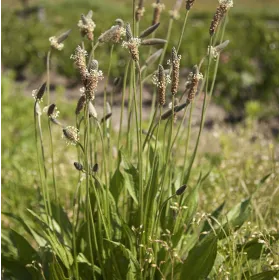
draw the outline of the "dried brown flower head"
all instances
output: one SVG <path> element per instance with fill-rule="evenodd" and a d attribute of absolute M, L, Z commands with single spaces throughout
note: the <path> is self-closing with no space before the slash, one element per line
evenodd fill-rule
<path fill-rule="evenodd" d="M 100 70 L 98 70 L 98 61 L 94 59 L 93 59 L 90 64 L 90 70 L 86 78 L 85 87 L 85 95 L 87 100 L 94 100 L 95 96 L 95 93 L 97 89 L 98 82 L 103 79 L 103 72 Z"/>
<path fill-rule="evenodd" d="M 160 4 L 160 0 L 157 0 L 155 4 L 154 2 L 152 5 L 154 9 L 153 18 L 152 25 L 153 25 L 160 22 L 160 18 L 161 12 L 165 9 L 165 5 L 161 3 Z"/>
<path fill-rule="evenodd" d="M 141 43 L 141 39 L 137 38 L 134 38 L 132 34 L 130 25 L 128 22 L 126 25 L 126 35 L 127 41 L 123 41 L 122 46 L 123 47 L 129 50 L 131 54 L 133 60 L 135 61 L 139 61 L 139 52 L 138 47 L 139 47 Z"/>
<path fill-rule="evenodd" d="M 126 31 L 124 27 L 122 26 L 124 25 L 123 20 L 119 19 L 118 19 L 114 22 L 116 22 L 116 25 L 113 26 L 108 30 L 103 33 L 99 36 L 98 40 L 100 43 L 104 43 L 109 42 L 116 43 L 120 42 L 121 38 L 126 35 Z"/>
<path fill-rule="evenodd" d="M 231 0 L 219 0 L 219 5 L 217 8 L 213 18 L 211 22 L 210 29 L 209 27 L 209 32 L 210 36 L 212 36 L 214 35 L 216 31 L 218 26 L 222 19 L 225 15 L 229 8 L 231 8 L 233 5 L 233 1 Z"/>
<path fill-rule="evenodd" d="M 76 66 L 79 70 L 83 84 L 85 84 L 85 82 L 87 78 L 88 72 L 87 68 L 86 61 L 87 52 L 79 46 L 75 49 L 75 54 L 70 56 L 71 59 L 73 59 Z"/>
<path fill-rule="evenodd" d="M 162 106 L 165 104 L 165 100 L 166 88 L 167 83 L 170 83 L 170 77 L 167 75 L 166 74 L 162 65 L 160 65 L 159 64 L 157 73 L 153 76 L 153 82 L 157 87 L 158 101 L 161 107 Z"/>
<path fill-rule="evenodd" d="M 62 138 L 65 138 L 67 145 L 71 144 L 72 145 L 76 145 L 78 143 L 79 139 L 79 133 L 78 129 L 72 126 L 68 126 L 64 128 L 63 129 L 63 133 Z"/>
<path fill-rule="evenodd" d="M 191 9 L 194 4 L 195 0 L 187 0 L 186 3 L 186 9 L 189 10 Z"/>
<path fill-rule="evenodd" d="M 144 0 L 139 0 L 138 5 L 135 12 L 135 18 L 137 22 L 140 21 L 141 17 L 143 17 L 145 11 L 144 4 Z"/>
<path fill-rule="evenodd" d="M 169 65 L 170 63 L 172 67 L 171 82 L 171 91 L 172 95 L 174 95 L 176 94 L 178 90 L 179 78 L 180 62 L 181 56 L 177 54 L 175 47 L 173 47 L 172 50 L 171 57 L 171 61 L 169 61 Z"/>
<path fill-rule="evenodd" d="M 203 75 L 200 73 L 198 68 L 195 64 L 193 72 L 190 73 L 188 79 L 186 83 L 186 88 L 188 91 L 187 100 L 189 103 L 192 102 L 195 96 L 198 89 L 199 82 L 202 78 L 203 80 Z"/>

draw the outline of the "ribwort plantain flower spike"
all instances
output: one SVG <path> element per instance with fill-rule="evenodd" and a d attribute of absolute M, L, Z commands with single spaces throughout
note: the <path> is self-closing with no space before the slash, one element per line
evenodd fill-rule
<path fill-rule="evenodd" d="M 77 104 L 75 112 L 76 116 L 77 115 L 83 110 L 86 102 L 86 98 L 84 94 L 82 95 L 81 96 L 78 101 Z"/>
<path fill-rule="evenodd" d="M 211 22 L 210 29 L 209 27 L 209 32 L 210 36 L 213 36 L 215 33 L 219 24 L 229 9 L 229 8 L 233 7 L 233 1 L 231 0 L 219 0 L 219 5 L 217 8 L 213 18 Z"/>
<path fill-rule="evenodd" d="M 75 167 L 78 171 L 82 171 L 83 169 L 83 165 L 82 164 L 78 162 L 74 162 L 74 165 Z"/>
<path fill-rule="evenodd" d="M 102 80 L 103 78 L 103 72 L 100 70 L 98 70 L 98 61 L 96 60 L 92 60 L 91 65 L 91 67 L 88 75 L 87 76 L 85 86 L 85 95 L 87 100 L 94 100 L 95 96 L 95 92 L 96 92 L 99 80 Z"/>
<path fill-rule="evenodd" d="M 157 87 L 158 101 L 160 106 L 163 106 L 165 103 L 166 86 L 169 82 L 170 84 L 170 79 L 169 75 L 165 74 L 165 73 L 164 69 L 162 65 L 160 65 L 159 64 L 157 73 L 153 76 L 153 82 Z"/>
<path fill-rule="evenodd" d="M 176 94 L 178 90 L 179 78 L 180 64 L 181 56 L 179 55 L 177 55 L 176 49 L 174 46 L 172 49 L 171 57 L 171 61 L 168 61 L 168 64 L 171 64 L 172 68 L 171 81 L 171 91 L 172 95 L 174 95 Z"/>
<path fill-rule="evenodd" d="M 92 19 L 93 12 L 91 11 L 90 10 L 86 16 L 82 14 L 81 17 L 81 18 L 78 22 L 78 26 L 80 30 L 82 37 L 87 36 L 88 40 L 93 41 L 93 32 L 96 26 Z"/>
<path fill-rule="evenodd" d="M 195 0 L 186 0 L 186 10 L 188 10 L 189 11 L 192 7 L 194 4 Z"/>
<path fill-rule="evenodd" d="M 46 83 L 47 82 L 43 83 L 41 87 L 38 89 L 33 90 L 32 92 L 32 96 L 36 102 L 40 103 L 41 101 L 42 103 L 44 92 L 45 94 L 46 87 Z"/>
<path fill-rule="evenodd" d="M 183 194 L 187 187 L 187 185 L 186 184 L 182 185 L 179 189 L 176 190 L 176 195 L 179 196 Z"/>
<path fill-rule="evenodd" d="M 75 49 L 75 53 L 70 56 L 70 59 L 73 59 L 76 66 L 79 70 L 81 77 L 82 82 L 85 83 L 86 79 L 88 75 L 87 65 L 86 64 L 86 60 L 87 52 L 84 50 L 79 46 Z"/>
<path fill-rule="evenodd" d="M 199 82 L 199 81 L 203 79 L 203 75 L 200 73 L 198 68 L 196 64 L 194 67 L 194 71 L 190 73 L 187 81 L 185 85 L 187 90 L 188 90 L 187 102 L 192 102 L 194 98 L 198 88 Z"/>
<path fill-rule="evenodd" d="M 55 104 L 51 104 L 51 105 L 47 107 L 47 114 L 50 119 L 56 119 L 58 118 L 60 113 L 57 109 L 57 106 Z"/>
<path fill-rule="evenodd" d="M 152 6 L 154 9 L 153 18 L 152 25 L 153 25 L 160 22 L 160 18 L 161 12 L 165 9 L 165 5 L 162 3 L 160 3 L 160 0 L 157 0 L 156 3 L 153 3 Z"/>
<path fill-rule="evenodd" d="M 63 127 L 63 132 L 62 139 L 63 137 L 66 141 L 67 145 L 76 145 L 79 141 L 79 130 L 76 128 L 72 126 L 68 126 L 64 128 Z"/>
<path fill-rule="evenodd" d="M 216 60 L 221 52 L 222 51 L 226 48 L 229 43 L 229 40 L 227 40 L 222 43 L 214 47 L 210 46 L 208 46 L 208 55 L 209 55 L 215 60 Z"/>
<path fill-rule="evenodd" d="M 71 29 L 68 30 L 60 35 L 57 39 L 57 42 L 60 43 L 61 43 L 66 40 L 71 32 Z"/>
<path fill-rule="evenodd" d="M 53 36 L 49 38 L 49 41 L 52 48 L 60 51 L 63 49 L 64 45 L 63 43 L 59 43 L 58 38 L 55 36 Z"/>
<path fill-rule="evenodd" d="M 136 22 L 139 22 L 141 18 L 142 17 L 143 17 L 145 11 L 144 4 L 144 0 L 139 0 L 138 5 L 136 9 L 135 16 Z"/>
<path fill-rule="evenodd" d="M 116 25 L 113 26 L 108 30 L 103 33 L 99 36 L 98 41 L 101 43 L 119 43 L 122 37 L 123 37 L 126 35 L 126 31 L 124 27 L 124 23 L 122 19 L 118 19 L 114 22 L 116 22 Z"/>
<path fill-rule="evenodd" d="M 132 34 L 130 25 L 131 24 L 127 23 L 126 28 L 126 37 L 127 41 L 123 41 L 122 46 L 123 47 L 129 50 L 131 54 L 133 60 L 137 62 L 138 60 L 139 62 L 139 53 L 138 48 L 141 44 L 141 39 L 137 38 L 134 38 Z"/>
<path fill-rule="evenodd" d="M 92 172 L 96 173 L 98 171 L 99 167 L 98 163 L 95 163 L 92 168 Z"/>

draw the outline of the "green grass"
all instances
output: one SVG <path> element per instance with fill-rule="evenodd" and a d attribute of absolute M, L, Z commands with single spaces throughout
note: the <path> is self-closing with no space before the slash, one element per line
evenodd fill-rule
<path fill-rule="evenodd" d="M 108 120 L 102 123 L 102 113 L 96 118 L 88 118 L 88 101 L 79 116 L 75 116 L 75 102 L 64 98 L 56 90 L 53 97 L 61 113 L 59 119 L 62 127 L 51 122 L 45 113 L 33 116 L 34 99 L 23 95 L 25 84 L 16 84 L 14 71 L 6 71 L 2 76 L 2 256 L 3 274 L 5 279 L 188 279 L 271 279 L 278 276 L 278 165 L 276 139 L 261 132 L 261 124 L 257 118 L 263 115 L 258 101 L 252 101 L 246 105 L 246 120 L 236 127 L 221 125 L 202 131 L 212 93 L 211 86 L 216 80 L 215 66 L 218 62 L 207 58 L 200 71 L 204 73 L 206 85 L 185 111 L 179 113 L 180 117 L 186 112 L 187 118 L 180 131 L 180 118 L 173 124 L 173 114 L 166 120 L 160 120 L 145 148 L 141 149 L 146 135 L 140 133 L 154 125 L 142 117 L 142 86 L 138 70 L 137 63 L 130 63 L 127 82 L 128 106 L 132 111 L 131 118 L 124 118 L 122 132 L 110 128 L 120 118 L 114 105 Z M 102 60 L 102 56 L 108 56 L 104 47 L 97 48 L 95 55 L 103 72 L 107 73 L 112 62 L 112 80 L 120 70 L 123 75 L 124 65 L 114 70 L 115 62 L 123 60 L 128 63 L 130 53 L 117 47 L 109 60 Z M 61 136 L 63 127 L 76 125 L 76 120 L 80 120 L 80 135 L 79 146 L 67 146 Z M 181 65 L 188 66 L 198 63 L 207 46 L 201 42 L 201 54 L 198 50 L 192 64 L 184 58 L 187 54 L 183 44 L 180 52 L 182 56 Z M 204 100 L 198 121 L 200 126 L 187 123 L 189 119 L 189 107 L 201 105 Z M 50 60 L 59 67 L 65 63 L 71 64 L 71 71 L 78 72 L 67 57 L 68 62 L 57 52 Z M 140 50 L 140 66 L 147 54 L 143 46 Z M 74 161 L 81 163 L 84 167 L 79 171 L 73 166 Z M 228 64 L 228 75 L 231 79 L 236 73 Z M 177 39 L 170 37 L 169 47 L 176 45 Z M 65 53 L 69 47 L 70 37 L 65 42 Z M 180 194 L 176 191 L 186 185 L 186 190 Z M 57 187 L 58 200 L 55 199 L 55 183 Z M 223 40 L 223 33 L 218 33 L 218 39 Z M 91 170 L 96 162 L 99 170 Z M 171 99 L 169 86 L 166 98 Z M 45 96 L 41 108 L 47 105 Z M 42 128 L 42 143 L 38 142 Z M 159 32 L 156 37 L 166 38 Z M 42 122 L 42 127 L 38 126 L 39 118 Z M 179 26 L 174 22 L 174 31 Z M 225 27 L 227 22 L 223 21 L 221 26 Z M 83 83 L 88 90 L 89 83 Z M 143 111 L 153 109 L 144 107 Z M 165 105 L 163 112 L 169 109 Z M 48 123 L 52 133 L 50 137 Z M 218 77 L 225 73 L 218 72 Z M 180 77 L 185 82 L 187 77 Z M 81 38 L 76 35 L 77 42 Z"/>

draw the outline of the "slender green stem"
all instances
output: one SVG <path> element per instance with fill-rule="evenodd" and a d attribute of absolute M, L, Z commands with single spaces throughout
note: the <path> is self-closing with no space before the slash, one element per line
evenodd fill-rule
<path fill-rule="evenodd" d="M 52 173 L 52 177 L 54 190 L 57 213 L 58 222 L 60 226 L 61 230 L 61 234 L 63 238 L 63 230 L 61 226 L 61 220 L 59 207 L 60 205 L 57 189 L 56 179 L 55 176 L 54 159 L 54 155 L 53 142 L 52 135 L 51 122 L 49 118 L 48 122 L 48 126 L 50 138 L 50 149 L 51 157 Z"/>
<path fill-rule="evenodd" d="M 159 138 L 159 131 L 161 119 L 162 111 L 162 106 L 160 106 L 160 115 L 159 122 L 157 127 L 156 138 L 155 142 L 154 153 L 151 172 L 150 178 L 154 177 L 153 176 L 154 169 L 153 168 L 155 164 L 155 161 L 157 153 L 157 149 Z M 150 201 L 150 191 L 152 186 L 151 185 L 152 180 L 150 180 L 150 182 L 147 188 L 147 201 Z M 149 207 L 148 203 L 147 202 L 145 209 L 145 213 L 144 218 L 145 216 L 144 224 L 146 224 L 146 220 L 151 218 L 147 216 L 148 207 Z M 157 110 L 156 108 L 155 113 Z"/>
<path fill-rule="evenodd" d="M 184 155 L 184 159 L 183 170 L 182 174 L 181 183 L 183 182 L 184 174 L 184 170 L 186 169 L 187 157 L 188 153 L 189 143 L 191 132 L 192 116 L 193 109 L 194 105 L 192 101 L 189 114 L 188 124 L 187 133 L 186 146 Z"/>
<path fill-rule="evenodd" d="M 122 96 L 121 111 L 120 116 L 119 129 L 118 142 L 117 146 L 119 151 L 120 145 L 122 130 L 123 115 L 125 102 L 125 97 L 127 81 L 128 71 L 131 62 L 131 58 L 128 63 L 126 65 L 124 76 L 123 85 Z"/>
<path fill-rule="evenodd" d="M 73 239 L 72 237 L 73 254 L 75 269 L 76 279 L 80 279 L 79 275 L 79 271 L 77 259 L 77 255 L 76 236 L 76 231 L 78 222 L 79 214 L 79 210 L 80 200 L 79 202 L 80 190 L 81 183 L 82 181 L 80 177 L 77 186 L 76 191 L 73 198 L 73 218 L 72 233 Z M 76 202 L 78 204 L 77 211 L 75 211 Z"/>
<path fill-rule="evenodd" d="M 49 106 L 50 102 L 50 61 L 51 53 L 51 49 L 50 49 L 47 54 L 47 103 Z"/>
<path fill-rule="evenodd" d="M 48 208 L 47 203 L 45 188 L 45 182 L 41 165 L 41 159 L 38 144 L 38 139 L 37 122 L 37 116 L 36 107 L 36 103 L 35 101 L 34 108 L 34 124 L 35 140 L 37 156 L 37 160 L 40 177 L 41 186 L 42 190 L 44 205 L 46 214 L 50 213 L 49 212 Z"/>
<path fill-rule="evenodd" d="M 186 115 L 187 111 L 187 107 L 188 109 L 187 105 L 186 108 L 185 108 L 182 120 L 181 120 L 176 133 L 175 136 L 171 145 L 171 149 L 174 147 L 175 143 L 180 132 L 182 126 L 185 120 Z"/>
<path fill-rule="evenodd" d="M 191 171 L 196 155 L 199 143 L 202 130 L 203 130 L 205 118 L 206 108 L 207 99 L 208 95 L 208 87 L 210 71 L 211 58 L 212 57 L 208 56 L 208 64 L 206 72 L 206 79 L 205 92 L 202 109 L 200 125 L 198 134 L 195 146 L 194 151 L 192 155 L 187 173 L 186 177 L 184 179 L 185 182 L 184 182 L 186 185 L 190 176 Z M 208 45 L 212 46 L 212 36 L 210 39 L 210 44 Z"/>
<path fill-rule="evenodd" d="M 182 41 L 183 36 L 185 31 L 187 19 L 188 19 L 189 10 L 186 10 L 186 12 L 183 25 L 182 32 L 181 32 L 179 41 L 177 47 L 177 53 L 179 52 Z"/>
<path fill-rule="evenodd" d="M 104 91 L 103 108 L 103 112 L 104 118 L 107 114 L 107 109 L 106 111 L 107 105 L 107 88 L 109 80 L 111 70 L 112 60 L 113 53 L 114 47 L 114 43 L 111 47 L 110 51 L 110 55 L 109 62 L 108 71 L 106 81 L 104 87 Z M 106 137 L 107 133 L 106 132 L 107 129 L 106 128 L 107 123 L 105 120 L 103 123 L 103 137 Z M 111 104 L 110 104 L 111 106 L 113 105 Z"/>
<path fill-rule="evenodd" d="M 167 42 L 166 42 L 164 46 L 163 51 L 160 58 L 159 64 L 162 64 L 164 58 L 168 45 L 168 43 L 170 39 L 171 33 L 173 22 L 174 21 L 173 17 L 170 17 L 169 21 L 167 34 L 166 39 Z"/>
<path fill-rule="evenodd" d="M 90 192 L 89 190 L 90 186 L 89 182 L 90 172 L 89 160 L 88 156 L 89 140 L 89 114 L 88 112 L 89 108 L 89 104 L 87 100 L 84 111 L 84 120 L 85 124 L 84 129 L 84 161 L 86 173 L 86 211 L 87 221 L 88 239 L 89 245 L 90 255 L 92 266 L 92 278 L 95 279 L 94 261 L 91 234 L 91 228 L 90 213 L 91 209 L 90 200 Z"/>
<path fill-rule="evenodd" d="M 47 178 L 47 174 L 46 163 L 44 150 L 43 137 L 41 123 L 41 119 L 39 114 L 38 116 L 38 125 L 40 141 L 41 151 L 42 158 L 42 162 L 44 170 L 44 176 L 46 196 L 48 206 L 49 210 L 49 215 L 52 216 L 52 212 L 50 198 L 48 187 Z M 51 221 L 52 221 L 51 217 L 50 220 Z"/>
<path fill-rule="evenodd" d="M 140 110 L 139 119 L 139 131 L 140 129 L 139 138 L 139 146 L 140 160 L 139 167 L 140 186 L 139 188 L 141 197 L 140 201 L 141 213 L 141 224 L 143 224 L 144 206 L 144 197 L 143 178 L 143 162 L 142 143 L 142 109 L 143 101 L 142 103 L 143 95 L 141 77 L 141 70 L 140 72 L 141 66 L 140 68 L 139 62 L 136 63 L 137 67 L 139 78 L 138 76 L 139 82 L 139 90 L 140 88 L 139 103 L 140 107 L 139 112 Z"/>

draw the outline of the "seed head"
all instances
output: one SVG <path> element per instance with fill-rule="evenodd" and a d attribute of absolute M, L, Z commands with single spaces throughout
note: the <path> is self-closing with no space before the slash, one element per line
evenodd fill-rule
<path fill-rule="evenodd" d="M 178 196 L 183 194 L 187 187 L 187 185 L 182 185 L 178 190 L 177 188 L 176 195 Z"/>
<path fill-rule="evenodd" d="M 75 49 L 75 53 L 70 56 L 70 59 L 73 59 L 76 66 L 79 70 L 81 77 L 82 82 L 85 83 L 86 79 L 88 75 L 87 65 L 86 64 L 86 60 L 87 52 L 84 50 L 79 46 Z"/>
<path fill-rule="evenodd" d="M 83 169 L 83 165 L 82 164 L 78 162 L 74 162 L 74 165 L 75 167 L 78 171 L 82 171 Z"/>
<path fill-rule="evenodd" d="M 150 39 L 146 39 L 142 41 L 141 40 L 141 45 L 154 45 L 165 44 L 167 41 L 163 39 L 156 38 L 152 38 Z"/>
<path fill-rule="evenodd" d="M 72 145 L 76 145 L 79 140 L 79 130 L 76 128 L 72 126 L 68 126 L 64 128 L 63 127 L 63 132 L 62 139 L 63 137 L 66 141 L 67 145 L 71 144 Z"/>
<path fill-rule="evenodd" d="M 60 113 L 57 109 L 56 105 L 55 104 L 51 104 L 49 107 L 48 105 L 47 114 L 50 119 L 57 119 Z"/>
<path fill-rule="evenodd" d="M 195 64 L 194 68 L 194 72 L 192 72 L 190 73 L 187 81 L 185 85 L 188 92 L 187 100 L 189 103 L 193 101 L 194 98 L 198 88 L 199 82 L 202 78 L 203 80 L 203 75 L 200 73 L 199 72 L 198 68 Z"/>
<path fill-rule="evenodd" d="M 99 36 L 98 41 L 101 43 L 111 42 L 112 43 L 119 43 L 122 37 L 126 35 L 126 31 L 124 27 L 123 26 L 123 22 L 121 19 L 117 19 L 116 21 L 117 25 L 112 26 L 109 30 L 105 31 L 104 33 Z"/>
<path fill-rule="evenodd" d="M 130 24 L 128 22 L 126 25 L 126 29 L 125 27 L 126 31 L 126 37 L 127 41 L 130 41 L 133 37 Z"/>
<path fill-rule="evenodd" d="M 179 79 L 180 61 L 181 57 L 180 54 L 178 57 L 175 47 L 172 48 L 171 59 L 172 68 L 171 87 L 171 91 L 172 95 L 175 95 L 177 93 L 178 89 Z"/>
<path fill-rule="evenodd" d="M 126 33 L 127 41 L 123 41 L 122 46 L 123 47 L 129 50 L 131 54 L 132 58 L 134 61 L 138 61 L 139 59 L 139 54 L 138 47 L 139 47 L 141 43 L 141 39 L 137 38 L 133 38 L 129 22 L 126 26 Z"/>
<path fill-rule="evenodd" d="M 41 87 L 38 89 L 33 90 L 32 92 L 32 96 L 35 100 L 35 101 L 39 103 L 42 102 L 42 99 L 46 89 L 46 83 L 47 82 L 43 83 Z"/>
<path fill-rule="evenodd" d="M 191 9 L 194 4 L 195 0 L 187 0 L 186 3 L 186 9 L 189 10 Z"/>
<path fill-rule="evenodd" d="M 153 18 L 152 25 L 153 25 L 160 22 L 160 18 L 161 12 L 165 9 L 165 5 L 161 3 L 160 4 L 160 0 L 157 0 L 156 3 L 153 3 L 152 6 L 154 9 Z"/>
<path fill-rule="evenodd" d="M 57 43 L 61 43 L 66 40 L 71 32 L 71 28 L 70 30 L 68 30 L 60 35 L 57 39 Z"/>
<path fill-rule="evenodd" d="M 59 39 L 55 36 L 53 36 L 49 38 L 50 43 L 51 47 L 60 51 L 63 49 L 64 45 L 63 43 L 59 43 L 58 40 Z"/>
<path fill-rule="evenodd" d="M 86 80 L 85 89 L 85 95 L 87 100 L 94 100 L 95 96 L 95 92 L 96 92 L 99 80 L 102 80 L 103 78 L 103 72 L 100 70 L 99 70 L 92 68 L 87 76 Z"/>
<path fill-rule="evenodd" d="M 90 10 L 86 16 L 82 14 L 81 17 L 81 18 L 78 23 L 78 26 L 80 30 L 82 37 L 87 36 L 87 38 L 91 41 L 93 41 L 93 32 L 96 26 L 92 19 L 92 15 L 94 14 Z"/>
<path fill-rule="evenodd" d="M 135 18 L 137 22 L 140 21 L 141 17 L 143 17 L 145 10 L 144 6 L 143 8 L 144 0 L 139 0 L 138 6 L 137 6 L 135 14 Z"/>
<path fill-rule="evenodd" d="M 86 97 L 85 95 L 81 95 L 81 96 L 78 101 L 77 104 L 75 112 L 77 116 L 81 111 L 82 111 L 85 105 L 86 101 Z"/>
<path fill-rule="evenodd" d="M 231 0 L 219 0 L 219 5 L 217 8 L 213 18 L 211 22 L 210 28 L 209 30 L 210 36 L 213 36 L 215 33 L 219 24 L 224 16 L 230 7 L 231 8 L 233 5 L 233 1 Z"/>
<path fill-rule="evenodd" d="M 229 43 L 229 40 L 226 41 L 214 47 L 210 46 L 208 46 L 208 55 L 209 55 L 215 60 L 217 59 L 221 51 L 226 48 Z"/>
<path fill-rule="evenodd" d="M 153 82 L 157 87 L 158 100 L 161 107 L 162 106 L 165 104 L 166 83 L 167 85 L 166 77 L 166 73 L 165 75 L 164 69 L 162 65 L 160 65 L 159 64 L 157 73 L 153 78 Z"/>
<path fill-rule="evenodd" d="M 92 172 L 96 173 L 98 171 L 99 167 L 98 163 L 95 163 L 92 168 Z"/>

